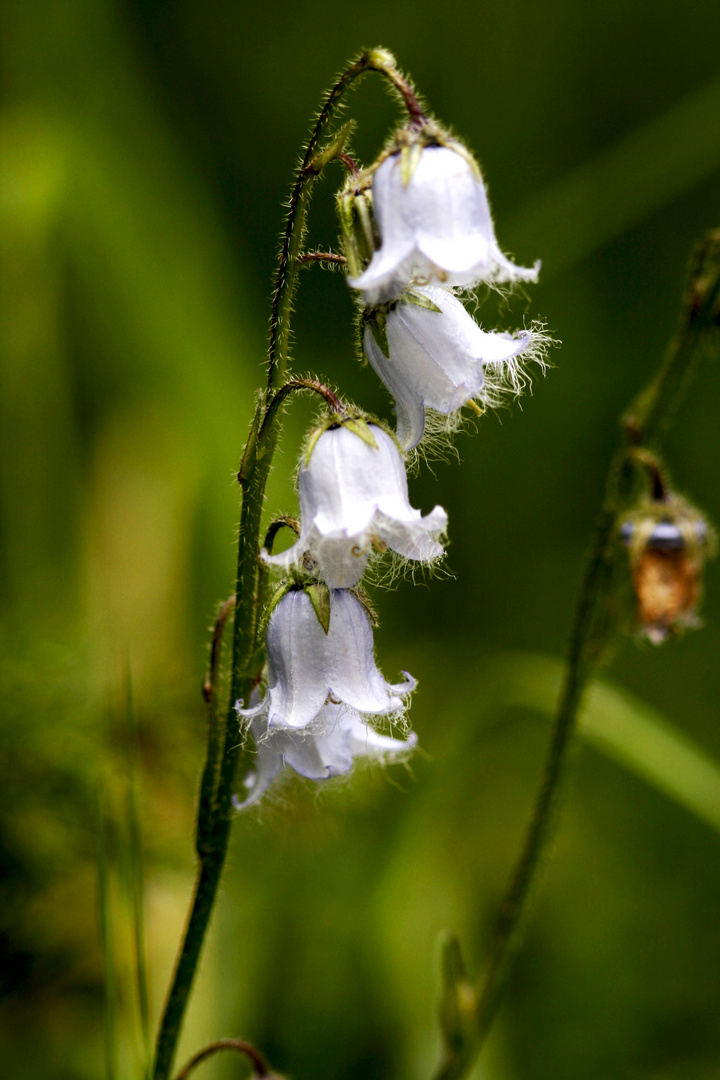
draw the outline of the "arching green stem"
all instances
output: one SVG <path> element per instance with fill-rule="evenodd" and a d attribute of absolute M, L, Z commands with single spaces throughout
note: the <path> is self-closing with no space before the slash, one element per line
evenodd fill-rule
<path fill-rule="evenodd" d="M 267 390 L 257 407 L 238 477 L 243 489 L 239 538 L 229 702 L 224 717 L 211 714 L 206 760 L 201 780 L 196 831 L 199 866 L 188 921 L 158 1033 L 153 1070 L 153 1080 L 169 1080 L 181 1028 L 225 860 L 230 829 L 233 790 L 243 779 L 251 761 L 251 749 L 240 737 L 235 702 L 247 703 L 263 667 L 257 643 L 258 612 L 258 551 L 266 484 L 278 440 L 285 395 L 293 389 L 312 389 L 322 393 L 333 407 L 334 394 L 309 379 L 286 385 L 292 309 L 309 202 L 313 184 L 327 163 L 340 154 L 350 129 L 347 124 L 323 150 L 320 145 L 342 102 L 347 89 L 368 71 L 375 71 L 388 78 L 404 100 L 412 123 L 421 123 L 425 118 L 410 85 L 397 70 L 392 56 L 381 49 L 363 52 L 336 81 L 323 102 L 294 183 L 273 292 L 269 345 Z"/>
<path fill-rule="evenodd" d="M 412 123 L 418 126 L 425 122 L 425 115 L 409 82 L 398 70 L 393 57 L 386 50 L 376 49 L 361 53 L 339 78 L 326 95 L 307 146 L 292 190 L 287 223 L 283 237 L 273 296 L 270 335 L 268 377 L 268 392 L 284 383 L 286 376 L 290 335 L 290 321 L 297 280 L 297 272 L 305 230 L 305 221 L 313 184 L 331 155 L 337 158 L 342 152 L 344 137 L 323 152 L 319 152 L 318 148 L 330 122 L 341 105 L 346 91 L 369 71 L 374 71 L 386 77 L 402 98 Z"/>

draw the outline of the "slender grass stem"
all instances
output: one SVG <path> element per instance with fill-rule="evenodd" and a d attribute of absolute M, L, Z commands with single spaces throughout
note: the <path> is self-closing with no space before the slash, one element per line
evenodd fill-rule
<path fill-rule="evenodd" d="M 107 826 L 104 793 L 100 785 L 97 792 L 98 894 L 98 909 L 100 936 L 103 958 L 105 998 L 105 1025 L 104 1029 L 105 1041 L 105 1072 L 106 1080 L 115 1080 L 117 1073 L 117 1014 L 118 1010 L 117 979 L 114 945 L 110 874 L 110 862 L 107 838 Z"/>

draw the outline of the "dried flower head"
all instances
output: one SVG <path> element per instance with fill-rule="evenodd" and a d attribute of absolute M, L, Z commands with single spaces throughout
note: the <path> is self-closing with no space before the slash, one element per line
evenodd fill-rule
<path fill-rule="evenodd" d="M 621 527 L 621 535 L 628 548 L 633 585 L 637 603 L 637 620 L 639 631 L 654 644 L 660 644 L 685 629 L 699 626 L 697 609 L 701 595 L 703 562 L 714 546 L 714 534 L 701 514 L 680 496 L 670 494 L 660 500 L 645 500 L 639 509 L 627 518 Z"/>

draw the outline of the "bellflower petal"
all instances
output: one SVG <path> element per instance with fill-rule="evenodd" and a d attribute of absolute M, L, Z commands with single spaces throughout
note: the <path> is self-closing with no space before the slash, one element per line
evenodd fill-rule
<path fill-rule="evenodd" d="M 418 742 L 413 732 L 404 740 L 382 735 L 364 721 L 354 709 L 328 702 L 318 719 L 318 730 L 301 730 L 283 727 L 267 727 L 266 716 L 258 715 L 251 721 L 251 731 L 257 747 L 255 769 L 246 779 L 247 794 L 244 800 L 234 799 L 236 809 L 243 809 L 257 802 L 285 765 L 306 778 L 319 781 L 348 773 L 357 757 L 386 761 L 407 756 Z"/>
<path fill-rule="evenodd" d="M 370 618 L 358 599 L 345 590 L 332 590 L 330 594 L 330 617 L 328 633 L 324 632 L 309 598 L 303 590 L 295 590 L 285 595 L 273 611 L 266 632 L 268 663 L 268 690 L 262 705 L 247 710 L 237 707 L 240 716 L 252 720 L 266 712 L 268 728 L 318 729 L 318 721 L 329 698 L 342 703 L 359 713 L 380 716 L 402 713 L 405 707 L 403 698 L 415 689 L 415 681 L 409 674 L 402 684 L 390 684 L 382 676 L 375 663 Z"/>
<path fill-rule="evenodd" d="M 389 155 L 375 170 L 372 189 L 375 217 L 382 242 L 363 274 L 348 283 L 363 292 L 365 304 L 378 304 L 392 300 L 411 283 L 439 282 L 451 286 L 536 280 L 539 264 L 532 268 L 518 267 L 504 255 L 497 244 L 485 186 L 482 179 L 466 155 L 451 146 L 425 146 L 410 179 L 404 178 L 400 153 Z"/>
<path fill-rule="evenodd" d="M 296 544 L 282 554 L 270 556 L 263 552 L 263 559 L 270 564 L 288 567 L 300 564 L 307 551 L 314 557 L 323 580 L 332 588 L 347 588 L 357 583 L 365 571 L 373 541 L 379 541 L 405 557 L 424 562 L 433 562 L 445 553 L 438 539 L 447 527 L 447 515 L 440 505 L 426 516 L 410 506 L 405 466 L 394 440 L 379 426 L 371 424 L 367 426 L 377 445 L 372 446 L 349 428 L 342 426 L 328 429 L 320 436 L 311 453 L 309 462 L 301 468 L 298 482 L 301 513 L 301 534 Z"/>
<path fill-rule="evenodd" d="M 436 285 L 413 290 L 433 305 L 437 310 L 400 299 L 386 314 L 385 328 L 389 353 L 387 358 L 376 341 L 371 325 L 366 326 L 364 337 L 365 351 L 369 362 L 395 399 L 398 441 L 406 451 L 417 445 L 424 433 L 426 407 L 448 416 L 473 398 L 487 396 L 493 404 L 494 392 L 502 378 L 502 370 L 491 371 L 487 395 L 483 395 L 487 365 L 497 365 L 511 372 L 517 371 L 516 358 L 541 342 L 541 336 L 529 331 L 522 331 L 515 336 L 503 333 L 483 331 L 453 294 Z"/>

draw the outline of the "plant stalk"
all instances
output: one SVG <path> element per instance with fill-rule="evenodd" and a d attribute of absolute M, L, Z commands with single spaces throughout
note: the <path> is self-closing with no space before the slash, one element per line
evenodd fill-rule
<path fill-rule="evenodd" d="M 487 973 L 481 991 L 477 992 L 472 1033 L 463 1045 L 448 1051 L 434 1080 L 459 1080 L 469 1072 L 480 1053 L 504 993 L 519 941 L 523 916 L 545 852 L 548 847 L 583 694 L 595 674 L 618 628 L 614 605 L 617 535 L 621 518 L 635 500 L 639 487 L 647 482 L 647 452 L 642 448 L 644 443 L 658 444 L 686 389 L 703 344 L 714 331 L 715 345 L 720 324 L 720 229 L 699 242 L 692 261 L 678 330 L 656 373 L 622 418 L 623 443 L 613 458 L 608 471 L 604 501 L 590 549 L 569 640 L 567 665 L 544 769 L 519 856 L 510 876 L 493 932 Z"/>
<path fill-rule="evenodd" d="M 266 483 L 279 437 L 282 414 L 282 399 L 274 403 L 274 392 L 286 385 L 293 304 L 312 186 L 326 164 L 341 152 L 348 130 L 341 132 L 324 152 L 319 145 L 345 94 L 346 90 L 369 70 L 383 74 L 402 92 L 412 118 L 417 119 L 416 99 L 389 55 L 379 49 L 362 53 L 337 80 L 323 102 L 294 183 L 273 292 L 266 392 L 258 407 L 245 450 L 239 477 L 243 490 L 239 538 L 229 703 L 223 723 L 212 713 L 206 759 L 201 781 L 196 831 L 196 847 L 199 863 L 189 916 L 158 1033 L 152 1074 L 153 1080 L 169 1080 L 182 1025 L 226 857 L 231 822 L 233 790 L 250 766 L 251 749 L 240 735 L 235 705 L 239 700 L 246 706 L 261 671 L 252 670 L 252 660 L 257 654 L 258 600 L 258 551 Z"/>

